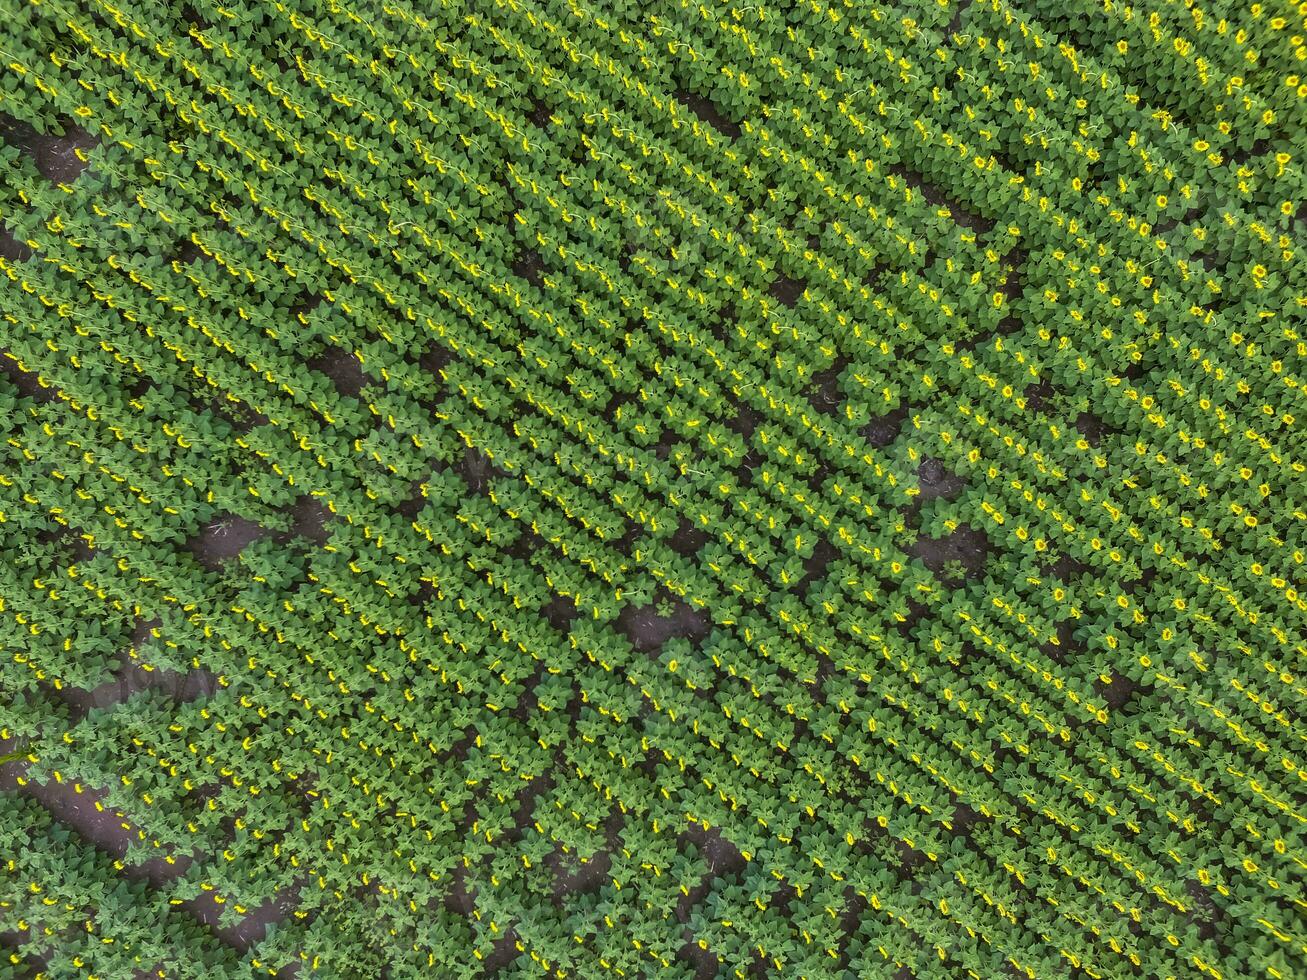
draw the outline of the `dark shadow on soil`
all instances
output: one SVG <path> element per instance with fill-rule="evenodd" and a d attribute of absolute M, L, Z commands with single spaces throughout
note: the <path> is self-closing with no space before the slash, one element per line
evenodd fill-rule
<path fill-rule="evenodd" d="M 467 888 L 465 869 L 460 865 L 456 865 L 451 872 L 452 882 L 443 897 L 443 906 L 448 912 L 470 918 L 473 914 L 475 909 L 475 902 Z"/>
<path fill-rule="evenodd" d="M 4 374 L 18 390 L 21 395 L 31 398 L 40 403 L 48 402 L 56 398 L 56 389 L 42 384 L 38 381 L 38 373 L 21 370 L 15 360 L 9 356 L 7 348 L 0 348 L 0 373 Z"/>
<path fill-rule="evenodd" d="M 266 937 L 270 926 L 284 921 L 297 905 L 296 888 L 288 888 L 252 911 L 234 925 L 221 924 L 222 906 L 215 902 L 210 892 L 184 901 L 180 904 L 197 920 L 212 931 L 224 943 L 244 954 Z"/>
<path fill-rule="evenodd" d="M 763 455 L 756 449 L 750 449 L 741 459 L 735 471 L 741 488 L 746 488 L 752 486 L 754 477 L 754 470 L 764 459 Z"/>
<path fill-rule="evenodd" d="M 260 426 L 270 424 L 270 419 L 265 415 L 255 411 L 243 403 L 235 404 L 223 398 L 215 396 L 206 401 L 194 396 L 188 402 L 198 412 L 207 413 L 226 422 L 238 434 L 244 434 Z M 151 383 L 149 378 L 142 378 L 133 392 L 133 397 L 140 397 Z"/>
<path fill-rule="evenodd" d="M 1055 577 L 1064 582 L 1068 582 L 1092 571 L 1091 567 L 1083 562 L 1064 554 L 1059 554 L 1056 558 L 1046 565 L 1041 566 L 1041 572 Z"/>
<path fill-rule="evenodd" d="M 504 479 L 508 474 L 494 465 L 484 452 L 473 447 L 467 447 L 461 460 L 454 465 L 454 470 L 462 479 L 472 494 L 481 495 L 487 491 L 491 477 Z"/>
<path fill-rule="evenodd" d="M 670 456 L 672 449 L 679 443 L 679 435 L 673 429 L 664 429 L 661 434 L 658 440 L 653 447 L 653 451 L 656 458 L 660 460 L 665 460 Z"/>
<path fill-rule="evenodd" d="M 812 553 L 804 562 L 803 566 L 805 574 L 796 587 L 794 591 L 801 596 L 805 596 L 814 584 L 824 578 L 830 564 L 839 554 L 838 550 L 824 537 L 817 541 Z"/>
<path fill-rule="evenodd" d="M 1132 596 L 1141 591 L 1147 590 L 1157 574 L 1157 568 L 1151 565 L 1143 568 L 1139 577 L 1123 582 L 1123 590 L 1128 594 Z"/>
<path fill-rule="evenodd" d="M 440 372 L 451 362 L 453 355 L 451 351 L 440 343 L 432 342 L 418 358 L 417 364 L 438 383 L 443 383 Z"/>
<path fill-rule="evenodd" d="M 18 953 L 18 948 L 31 940 L 31 925 L 26 930 L 0 930 L 0 949 L 7 957 L 12 955 L 12 972 L 7 975 L 22 980 L 27 980 L 40 976 L 49 976 L 49 957 L 34 952 Z"/>
<path fill-rule="evenodd" d="M 952 832 L 954 836 L 969 837 L 974 826 L 981 822 L 983 818 L 980 813 L 967 804 L 959 803 L 955 808 L 950 821 L 952 825 Z"/>
<path fill-rule="evenodd" d="M 678 899 L 674 914 L 679 922 L 685 923 L 689 921 L 691 911 L 709 892 L 715 879 L 737 874 L 743 870 L 747 863 L 737 847 L 730 841 L 722 837 L 719 830 L 714 828 L 705 832 L 699 824 L 692 824 L 677 837 L 678 850 L 684 850 L 687 845 L 693 845 L 701 857 L 708 864 L 708 869 L 699 883 Z"/>
<path fill-rule="evenodd" d="M 95 555 L 96 550 L 89 545 L 80 531 L 68 526 L 60 526 L 36 533 L 36 540 L 40 543 L 56 543 L 64 550 L 69 564 L 88 561 Z"/>
<path fill-rule="evenodd" d="M 1063 666 L 1071 664 L 1079 654 L 1083 653 L 1085 649 L 1084 643 L 1075 639 L 1074 632 L 1074 622 L 1070 620 L 1064 620 L 1055 626 L 1057 642 L 1047 641 L 1039 647 L 1040 651 L 1056 663 Z"/>
<path fill-rule="evenodd" d="M 213 258 L 208 255 L 193 242 L 188 239 L 184 239 L 179 242 L 177 249 L 168 260 L 168 264 L 176 266 L 185 266 L 200 261 L 214 262 Z"/>
<path fill-rule="evenodd" d="M 290 306 L 288 311 L 293 318 L 303 325 L 308 325 L 310 315 L 322 304 L 324 298 L 320 295 L 311 293 L 303 295 L 297 302 Z"/>
<path fill-rule="evenodd" d="M 848 363 L 847 357 L 841 356 L 829 367 L 814 374 L 807 392 L 808 399 L 817 411 L 828 416 L 836 415 L 844 399 L 839 383 L 841 374 Z"/>
<path fill-rule="evenodd" d="M 123 815 L 103 805 L 104 791 L 85 786 L 79 794 L 70 780 L 40 784 L 30 781 L 20 790 L 47 810 L 53 818 L 73 830 L 88 843 L 120 860 L 127 854 L 130 843 L 136 839 L 136 831 Z M 123 873 L 133 878 L 147 880 L 152 887 L 159 887 L 183 874 L 191 862 L 191 855 L 178 856 L 175 863 L 170 866 L 162 857 L 126 867 Z M 97 809 L 98 802 L 104 809 Z"/>
<path fill-rule="evenodd" d="M 936 207 L 943 207 L 948 209 L 955 223 L 980 235 L 987 233 L 995 227 L 995 222 L 969 209 L 956 199 L 915 171 L 911 171 L 901 166 L 896 165 L 887 168 L 889 173 L 899 177 L 915 190 L 919 191 L 928 202 Z"/>
<path fill-rule="evenodd" d="M 735 405 L 736 411 L 735 416 L 725 421 L 726 426 L 738 434 L 747 441 L 751 439 L 752 435 L 762 416 L 750 404 L 738 401 Z"/>
<path fill-rule="evenodd" d="M 1018 247 L 1011 252 L 1012 261 L 1004 265 L 1003 279 L 999 288 L 1010 304 L 1020 298 L 1024 291 L 1024 269 L 1028 253 L 1025 249 Z M 1000 332 L 1009 333 L 1014 331 L 1007 329 Z"/>
<path fill-rule="evenodd" d="M 549 123 L 553 110 L 548 104 L 538 98 L 533 98 L 531 109 L 527 116 L 531 123 L 539 128 L 545 128 Z"/>
<path fill-rule="evenodd" d="M 70 708 L 70 721 L 75 724 L 85 718 L 92 710 L 105 708 L 124 702 L 140 692 L 157 689 L 178 704 L 214 696 L 218 688 L 217 676 L 205 669 L 192 669 L 182 673 L 158 666 L 146 671 L 141 660 L 132 658 L 125 649 L 119 656 L 119 662 L 111 678 L 90 691 L 66 686 L 58 693 Z M 156 623 L 141 623 L 137 626 L 132 645 L 137 650 L 144 646 L 151 627 Z"/>
<path fill-rule="evenodd" d="M 519 937 L 515 929 L 509 929 L 505 935 L 494 942 L 491 952 L 484 957 L 482 977 L 493 977 L 497 975 L 524 954 L 516 948 Z"/>
<path fill-rule="evenodd" d="M 555 596 L 540 608 L 540 613 L 553 628 L 561 633 L 566 634 L 570 631 L 572 622 L 579 616 L 579 611 L 573 599 L 565 596 Z"/>
<path fill-rule="evenodd" d="M 395 507 L 395 511 L 407 521 L 413 521 L 427 504 L 428 498 L 423 496 L 422 489 L 423 479 L 419 478 L 409 481 L 409 495 Z"/>
<path fill-rule="evenodd" d="M 1108 683 L 1097 680 L 1094 685 L 1103 698 L 1107 710 L 1113 713 L 1122 712 L 1130 702 L 1134 695 L 1139 689 L 1139 685 L 1128 678 L 1112 672 Z"/>
<path fill-rule="evenodd" d="M 1089 412 L 1082 412 L 1077 417 L 1075 423 L 1077 429 L 1086 439 L 1092 447 L 1098 447 L 1104 436 L 1118 433 L 1120 430 Z"/>
<path fill-rule="evenodd" d="M 693 969 L 693 980 L 712 980 L 719 976 L 720 968 L 717 955 L 709 950 L 702 949 L 692 940 L 687 940 L 683 946 L 676 952 L 675 959 L 688 965 Z M 687 928 L 685 935 L 690 932 Z"/>
<path fill-rule="evenodd" d="M 972 0 L 960 0 L 950 21 L 945 30 L 944 35 L 946 39 L 959 32 L 963 15 L 967 9 L 971 4 Z"/>
<path fill-rule="evenodd" d="M 1198 935 L 1201 940 L 1218 940 L 1226 936 L 1229 930 L 1230 918 L 1229 913 L 1213 897 L 1210 891 L 1195 880 L 1188 880 L 1186 884 L 1186 891 L 1194 901 L 1189 915 L 1190 921 L 1198 923 Z"/>
<path fill-rule="evenodd" d="M 992 330 L 978 329 L 968 334 L 957 345 L 957 349 L 961 351 L 972 351 L 984 344 L 993 340 L 997 337 L 1013 335 L 1024 329 L 1024 322 L 1017 316 L 1009 315 L 1000 320 Z"/>
<path fill-rule="evenodd" d="M 1026 401 L 1026 410 L 1032 412 L 1046 412 L 1045 406 L 1057 394 L 1058 389 L 1046 378 L 1037 383 L 1028 385 L 1022 393 Z"/>
<path fill-rule="evenodd" d="M 573 855 L 562 855 L 556 852 L 546 857 L 546 864 L 554 874 L 552 897 L 556 908 L 566 908 L 569 896 L 595 892 L 608 882 L 612 861 L 611 853 L 605 849 L 597 852 L 587 861 L 582 861 Z"/>

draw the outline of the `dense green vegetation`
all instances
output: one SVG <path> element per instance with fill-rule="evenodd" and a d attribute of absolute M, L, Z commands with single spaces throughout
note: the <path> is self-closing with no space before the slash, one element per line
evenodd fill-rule
<path fill-rule="evenodd" d="M 1307 489 L 1304 190 L 1307 7 L 1221 0 L 850 0 L 744 4 L 686 0 L 280 1 L 0 0 L 0 978 L 436 977 L 1299 978 L 1307 975 L 1304 884 Z"/>

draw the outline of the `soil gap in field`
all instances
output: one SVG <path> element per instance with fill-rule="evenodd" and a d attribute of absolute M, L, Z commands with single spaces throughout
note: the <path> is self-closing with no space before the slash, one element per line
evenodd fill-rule
<path fill-rule="evenodd" d="M 803 562 L 804 574 L 794 588 L 795 593 L 802 598 L 807 596 L 813 586 L 821 582 L 826 576 L 830 565 L 838 556 L 840 552 L 824 537 L 818 539 L 811 554 Z"/>
<path fill-rule="evenodd" d="M 911 411 L 911 406 L 905 403 L 883 415 L 873 418 L 858 430 L 872 448 L 883 449 L 889 446 L 898 438 Z"/>
<path fill-rule="evenodd" d="M 26 242 L 19 239 L 4 225 L 0 223 L 0 257 L 11 262 L 24 262 L 31 258 L 35 253 Z"/>
<path fill-rule="evenodd" d="M 933 206 L 946 208 L 955 224 L 981 235 L 987 234 L 995 227 L 995 221 L 976 212 L 968 207 L 960 200 L 930 181 L 923 175 L 899 165 L 894 165 L 887 168 L 887 173 L 901 179 L 918 192 Z"/>
<path fill-rule="evenodd" d="M 738 139 L 742 132 L 740 125 L 727 117 L 711 99 L 691 92 L 685 89 L 677 89 L 674 94 L 676 99 L 701 120 L 712 126 L 725 136 L 732 140 Z"/>
<path fill-rule="evenodd" d="M 693 560 L 707 543 L 711 540 L 711 536 L 706 529 L 694 526 L 686 517 L 681 517 L 676 530 L 673 534 L 669 542 L 671 549 L 685 558 Z"/>
<path fill-rule="evenodd" d="M 258 907 L 250 910 L 236 923 L 227 924 L 222 921 L 222 906 L 215 901 L 211 892 L 182 901 L 181 907 L 185 909 L 198 921 L 209 929 L 220 941 L 242 953 L 246 953 L 254 946 L 266 938 L 269 928 L 284 921 L 297 905 L 295 894 L 298 889 L 288 888 L 266 900 Z"/>
<path fill-rule="evenodd" d="M 260 538 L 266 533 L 266 529 L 257 523 L 246 518 L 230 514 L 219 514 L 201 527 L 186 541 L 185 546 L 202 566 L 212 571 L 221 568 L 223 563 L 238 557 L 247 546 Z"/>
<path fill-rule="evenodd" d="M 549 125 L 553 110 L 549 104 L 537 97 L 531 100 L 531 106 L 527 116 L 531 123 L 537 127 L 543 129 Z"/>
<path fill-rule="evenodd" d="M 1056 415 L 1056 400 L 1060 393 L 1060 389 L 1047 378 L 1043 378 L 1039 382 L 1028 384 L 1023 390 L 1022 395 L 1025 410 L 1046 415 Z"/>
<path fill-rule="evenodd" d="M 1097 448 L 1106 436 L 1120 434 L 1120 429 L 1089 411 L 1085 411 L 1078 414 L 1075 420 L 1075 426 L 1078 432 L 1083 435 L 1091 447 Z"/>
<path fill-rule="evenodd" d="M 49 402 L 56 398 L 56 389 L 41 382 L 39 373 L 26 370 L 19 366 L 19 359 L 5 348 L 0 348 L 0 371 L 13 385 L 21 396 L 33 399 L 39 403 Z"/>
<path fill-rule="evenodd" d="M 819 413 L 828 416 L 837 416 L 844 397 L 840 382 L 842 375 L 849 363 L 848 356 L 840 355 L 830 366 L 813 374 L 808 390 L 808 400 Z"/>
<path fill-rule="evenodd" d="M 1063 620 L 1055 625 L 1055 637 L 1047 640 L 1039 646 L 1040 651 L 1060 666 L 1068 666 L 1074 664 L 1085 649 L 1085 645 L 1074 637 L 1075 623 L 1070 620 Z"/>
<path fill-rule="evenodd" d="M 573 622 L 578 618 L 580 612 L 573 598 L 555 595 L 538 610 L 542 617 L 558 632 L 565 635 L 569 633 Z"/>
<path fill-rule="evenodd" d="M 205 668 L 190 666 L 183 672 L 151 662 L 150 650 L 158 635 L 159 620 L 147 621 L 137 619 L 129 644 L 120 649 L 108 677 L 93 689 L 87 690 L 66 685 L 58 693 L 69 706 L 69 724 L 77 724 L 86 718 L 92 711 L 106 709 L 127 701 L 141 692 L 154 691 L 167 698 L 175 705 L 214 696 L 219 687 L 216 675 Z"/>
<path fill-rule="evenodd" d="M 455 463 L 454 470 L 473 495 L 484 495 L 488 491 L 491 478 L 505 479 L 509 476 L 506 472 L 494 464 L 482 450 L 474 447 L 466 447 L 461 459 Z"/>
<path fill-rule="evenodd" d="M 297 538 L 319 547 L 327 543 L 331 534 L 330 525 L 336 520 L 335 516 L 326 505 L 313 496 L 305 494 L 300 496 L 284 510 L 290 521 L 288 529 L 280 534 L 276 539 L 279 544 L 285 544 Z"/>
<path fill-rule="evenodd" d="M 807 286 L 806 280 L 793 278 L 778 270 L 768 289 L 768 293 L 777 301 L 788 308 L 793 308 L 806 290 Z"/>
<path fill-rule="evenodd" d="M 357 353 L 339 347 L 327 345 L 321 352 L 306 359 L 306 366 L 330 379 L 339 394 L 344 396 L 357 398 L 365 386 L 378 384 L 376 379 L 371 378 L 365 371 Z"/>
<path fill-rule="evenodd" d="M 963 17 L 967 10 L 971 5 L 974 0 L 958 0 L 953 15 L 945 29 L 945 39 L 960 32 Z"/>
<path fill-rule="evenodd" d="M 517 276 L 529 282 L 532 286 L 539 288 L 543 285 L 545 269 L 543 258 L 537 250 L 520 244 L 511 264 L 511 271 Z"/>
<path fill-rule="evenodd" d="M 909 554 L 921 560 L 932 573 L 950 578 L 955 576 L 973 579 L 982 575 L 990 550 L 990 544 L 984 532 L 964 523 L 947 535 L 937 538 L 921 535 L 907 550 Z"/>
<path fill-rule="evenodd" d="M 938 499 L 955 500 L 967 486 L 967 481 L 950 470 L 939 460 L 930 456 L 923 456 L 917 470 L 920 491 L 919 498 L 923 502 Z"/>
<path fill-rule="evenodd" d="M 0 113 L 0 140 L 24 154 L 43 177 L 53 183 L 72 184 L 88 166 L 89 160 L 82 159 L 100 144 L 98 140 L 84 129 L 68 120 L 61 120 L 59 124 L 64 132 L 60 135 L 39 132 L 29 124 L 5 113 Z"/>
<path fill-rule="evenodd" d="M 71 783 L 50 782 L 42 784 L 29 781 L 23 791 L 48 811 L 53 818 L 73 831 L 88 844 L 126 863 L 124 873 L 127 877 L 147 881 L 157 889 L 185 873 L 192 859 L 190 855 L 178 855 L 171 866 L 160 857 L 141 863 L 127 861 L 131 843 L 136 839 L 136 831 L 119 811 L 103 805 L 105 791 L 82 787 L 80 794 Z M 98 802 L 104 809 L 97 809 Z"/>
<path fill-rule="evenodd" d="M 660 586 L 655 595 L 655 601 L 643 606 L 626 605 L 619 614 L 615 625 L 630 641 L 634 648 L 642 652 L 656 651 L 674 637 L 683 637 L 697 645 L 707 636 L 712 622 L 705 611 L 695 609 Z"/>

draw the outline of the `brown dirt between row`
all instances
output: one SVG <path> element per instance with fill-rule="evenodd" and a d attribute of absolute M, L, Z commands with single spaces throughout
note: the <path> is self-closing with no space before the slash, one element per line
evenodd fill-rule
<path fill-rule="evenodd" d="M 40 783 L 29 780 L 21 787 L 17 780 L 27 769 L 26 762 L 17 761 L 0 765 L 0 792 L 18 792 L 36 801 L 56 820 L 73 830 L 91 846 L 121 861 L 127 854 L 130 842 L 136 839 L 136 831 L 121 813 L 110 808 L 96 808 L 106 798 L 103 790 L 86 787 L 79 794 L 69 781 Z M 220 923 L 221 907 L 208 896 L 185 901 L 181 905 L 225 943 L 244 953 L 265 935 L 268 925 L 284 920 L 294 906 L 289 892 L 284 892 L 249 913 L 237 924 L 229 926 Z M 184 874 L 196 859 L 195 855 L 177 854 L 172 865 L 162 856 L 126 866 L 123 873 L 130 879 L 147 881 L 152 888 L 161 888 Z"/>

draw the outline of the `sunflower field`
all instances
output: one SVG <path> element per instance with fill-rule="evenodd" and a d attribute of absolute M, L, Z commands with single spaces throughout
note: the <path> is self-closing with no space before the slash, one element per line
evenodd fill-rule
<path fill-rule="evenodd" d="M 1161 0 L 0 0 L 0 980 L 11 978 L 625 978 L 1303 980 L 1307 966 L 1307 256 L 1307 3 Z"/>

